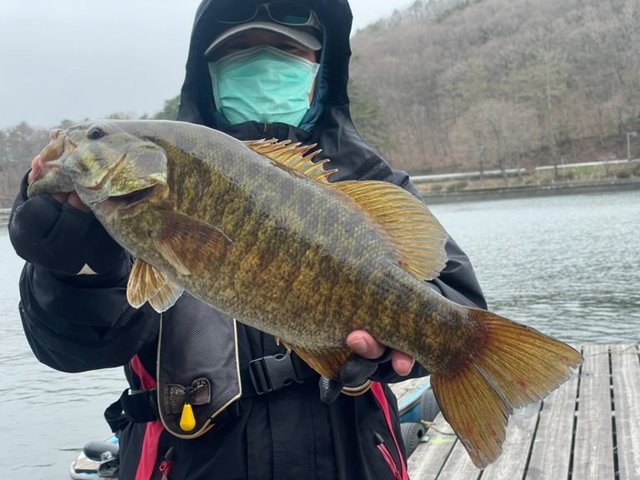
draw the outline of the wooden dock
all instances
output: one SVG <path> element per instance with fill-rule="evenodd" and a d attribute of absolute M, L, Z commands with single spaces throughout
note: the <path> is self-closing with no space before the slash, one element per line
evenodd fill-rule
<path fill-rule="evenodd" d="M 544 400 L 514 412 L 510 420 L 503 452 L 497 461 L 483 470 L 476 469 L 463 447 L 441 415 L 436 418 L 425 439 L 409 459 L 409 472 L 411 480 L 640 480 L 640 349 L 638 345 L 588 345 L 581 348 L 585 361 L 575 376 Z"/>

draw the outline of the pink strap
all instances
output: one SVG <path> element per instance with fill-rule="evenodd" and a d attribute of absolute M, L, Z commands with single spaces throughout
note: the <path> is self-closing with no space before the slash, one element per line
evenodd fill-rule
<path fill-rule="evenodd" d="M 379 382 L 373 382 L 371 388 L 373 394 L 383 411 L 387 425 L 395 445 L 400 461 L 402 480 L 410 480 L 407 471 L 403 456 L 393 429 L 391 418 L 389 405 L 382 386 Z"/>
<path fill-rule="evenodd" d="M 164 430 L 163 424 L 159 421 L 156 421 L 147 423 L 143 440 L 141 454 L 136 473 L 135 480 L 150 480 L 153 475 L 155 466 L 158 456 L 159 441 L 161 434 Z M 156 381 L 144 367 L 137 354 L 130 362 L 131 367 L 134 372 L 139 378 L 143 389 L 148 390 L 156 387 Z"/>
<path fill-rule="evenodd" d="M 149 390 L 156 387 L 156 382 L 154 378 L 148 373 L 137 354 L 130 360 L 130 365 L 134 372 L 139 378 L 141 383 L 142 389 Z"/>

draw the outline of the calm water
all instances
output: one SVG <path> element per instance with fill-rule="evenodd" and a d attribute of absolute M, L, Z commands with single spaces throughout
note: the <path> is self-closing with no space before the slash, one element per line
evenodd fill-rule
<path fill-rule="evenodd" d="M 471 257 L 491 308 L 495 311 L 568 341 L 580 343 L 640 342 L 640 191 L 604 194 L 564 196 L 437 205 L 432 209 L 452 235 Z M 85 442 L 108 436 L 108 429 L 102 420 L 102 410 L 126 387 L 119 369 L 71 375 L 53 371 L 35 361 L 23 336 L 17 309 L 18 295 L 17 284 L 22 262 L 14 255 L 4 228 L 0 234 L 0 369 L 0 479 L 66 479 L 69 463 Z"/>
<path fill-rule="evenodd" d="M 564 340 L 579 343 L 627 343 L 640 342 L 640 191 L 592 194 L 474 202 L 433 206 L 432 210 L 472 260 L 481 285 L 492 310 Z"/>

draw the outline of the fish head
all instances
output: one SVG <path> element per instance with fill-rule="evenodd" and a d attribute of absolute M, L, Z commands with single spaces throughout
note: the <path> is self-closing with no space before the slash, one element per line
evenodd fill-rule
<path fill-rule="evenodd" d="M 32 172 L 32 181 L 28 190 L 28 196 L 44 193 L 76 192 L 82 201 L 96 213 L 111 214 L 130 209 L 144 202 L 166 197 L 168 189 L 167 184 L 167 154 L 160 146 L 133 133 L 126 126 L 126 122 L 106 121 L 90 124 L 77 125 L 65 130 L 52 130 L 49 143 L 40 154 L 37 171 Z"/>

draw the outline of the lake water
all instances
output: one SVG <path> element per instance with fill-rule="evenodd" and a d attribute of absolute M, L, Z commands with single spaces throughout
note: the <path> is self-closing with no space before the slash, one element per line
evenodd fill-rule
<path fill-rule="evenodd" d="M 639 343 L 640 337 L 640 191 L 615 193 L 559 196 L 435 205 L 431 208 L 447 229 L 470 256 L 492 310 L 570 342 L 581 343 Z M 126 386 L 119 368 L 80 374 L 66 374 L 54 371 L 38 363 L 33 356 L 23 335 L 17 309 L 18 295 L 17 284 L 22 262 L 13 252 L 4 227 L 0 234 L 0 391 L 0 478 L 24 480 L 67 479 L 68 464 L 86 441 L 108 437 L 109 431 L 102 419 L 102 411 Z"/>

